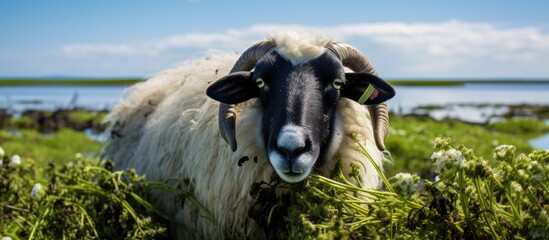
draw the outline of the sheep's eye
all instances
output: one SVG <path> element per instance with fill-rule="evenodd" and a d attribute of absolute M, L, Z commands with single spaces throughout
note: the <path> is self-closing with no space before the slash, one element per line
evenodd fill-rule
<path fill-rule="evenodd" d="M 258 78 L 255 80 L 258 87 L 260 88 L 264 88 L 265 84 L 263 79 L 259 78 Z"/>
<path fill-rule="evenodd" d="M 343 83 L 343 80 L 342 80 L 338 78 L 337 78 L 333 81 L 332 85 L 334 89 L 338 90 L 342 87 Z"/>

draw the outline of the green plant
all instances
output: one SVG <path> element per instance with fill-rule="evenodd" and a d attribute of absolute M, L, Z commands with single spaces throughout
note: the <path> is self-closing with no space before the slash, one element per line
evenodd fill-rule
<path fill-rule="evenodd" d="M 508 144 L 516 146 L 518 152 L 531 152 L 533 149 L 528 142 L 535 137 L 530 133 L 509 133 L 500 129 L 493 129 L 482 125 L 466 123 L 453 120 L 437 121 L 433 119 L 414 116 L 409 116 L 391 115 L 391 127 L 389 135 L 386 140 L 386 145 L 392 156 L 393 162 L 385 165 L 386 174 L 391 176 L 403 171 L 407 171 L 415 173 L 424 178 L 430 178 L 434 177 L 429 158 L 432 152 L 431 143 L 434 138 L 443 136 L 452 138 L 457 144 L 462 144 L 468 146 L 475 146 L 474 151 L 476 155 L 488 160 L 491 159 L 493 148 L 502 144 Z M 520 128 L 512 125 L 516 122 L 509 121 L 509 128 Z M 544 128 L 539 128 L 538 134 L 544 133 Z M 533 121 L 535 125 L 544 124 L 540 121 Z M 545 129 L 546 133 L 549 129 Z"/>
<path fill-rule="evenodd" d="M 15 156 L 10 158 L 5 155 L 1 150 L 2 163 L 0 167 L 0 236 L 8 236 L 14 239 L 155 239 L 167 237 L 165 225 L 169 219 L 153 207 L 146 199 L 152 189 L 165 189 L 171 187 L 164 183 L 147 181 L 144 177 L 137 175 L 134 170 L 122 171 L 112 171 L 112 162 L 102 162 L 100 165 L 98 159 L 88 159 L 78 155 L 71 161 L 59 168 L 51 162 L 47 168 L 37 168 L 33 160 L 29 158 L 14 161 Z"/>
<path fill-rule="evenodd" d="M 99 124 L 100 124 L 107 115 L 109 113 L 105 112 L 101 112 L 85 111 L 80 110 L 78 111 L 69 111 L 68 114 L 69 118 L 73 121 L 81 123 L 92 122 Z"/>
<path fill-rule="evenodd" d="M 8 152 L 15 152 L 22 156 L 33 159 L 32 161 L 36 164 L 39 169 L 47 166 L 49 162 L 61 165 L 65 164 L 74 157 L 77 152 L 87 157 L 96 157 L 100 155 L 104 143 L 95 141 L 88 137 L 85 133 L 69 129 L 63 129 L 59 131 L 51 134 L 42 134 L 35 130 L 20 130 L 14 133 L 2 130 L 0 132 L 0 142 L 3 148 Z"/>
<path fill-rule="evenodd" d="M 504 121 L 491 123 L 489 125 L 490 128 L 500 132 L 508 133 L 513 134 L 530 134 L 537 135 L 541 133 L 541 132 L 545 132 L 549 131 L 549 125 L 547 125 L 543 122 L 538 120 L 525 118 L 515 118 Z"/>
<path fill-rule="evenodd" d="M 271 183 L 257 183 L 250 193 L 259 202 L 250 212 L 257 222 L 267 229 L 270 237 L 282 239 L 332 239 L 337 238 L 368 239 L 543 239 L 549 234 L 549 191 L 546 186 L 549 181 L 549 150 L 536 150 L 528 154 L 517 154 L 515 146 L 503 145 L 494 148 L 493 157 L 497 164 L 491 167 L 487 160 L 474 155 L 472 150 L 463 146 L 453 147 L 448 139 L 437 138 L 434 143 L 434 152 L 431 156 L 433 167 L 438 176 L 435 181 L 425 179 L 420 181 L 417 175 L 402 173 L 388 179 L 380 172 L 386 191 L 363 189 L 348 182 L 338 166 L 334 171 L 334 180 L 317 175 L 312 175 L 307 183 L 296 185 L 282 183 L 275 177 Z M 368 156 L 367 152 L 361 147 L 362 153 Z M 281 190 L 285 193 L 276 197 Z"/>

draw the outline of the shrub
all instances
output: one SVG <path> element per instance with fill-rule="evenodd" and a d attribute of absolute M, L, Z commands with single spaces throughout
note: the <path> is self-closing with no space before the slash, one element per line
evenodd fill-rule
<path fill-rule="evenodd" d="M 549 193 L 548 189 L 549 177 L 549 150 L 536 150 L 528 154 L 517 154 L 515 146 L 503 145 L 495 148 L 493 156 L 496 162 L 495 166 L 488 165 L 488 161 L 474 155 L 472 150 L 462 146 L 453 147 L 448 139 L 436 138 L 434 145 L 434 152 L 431 157 L 434 170 L 438 175 L 435 180 L 424 179 L 420 181 L 418 176 L 405 173 L 400 173 L 389 179 L 381 174 L 386 191 L 363 189 L 345 180 L 340 167 L 334 170 L 335 180 L 313 174 L 307 183 L 298 185 L 285 184 L 275 179 L 272 183 L 257 183 L 250 194 L 262 204 L 252 209 L 251 215 L 268 230 L 271 238 L 288 239 L 328 239 L 339 238 L 362 239 L 452 239 L 456 238 L 471 239 L 542 239 L 549 235 Z M 278 199 L 273 196 L 281 189 L 286 190 Z M 363 154 L 369 154 L 362 148 Z"/>
<path fill-rule="evenodd" d="M 112 172 L 112 163 L 104 162 L 100 165 L 98 159 L 84 159 L 81 155 L 77 155 L 74 160 L 59 168 L 52 163 L 47 168 L 36 168 L 32 159 L 22 159 L 19 164 L 14 163 L 14 157 L 2 156 L 2 163 L 0 167 L 0 235 L 17 239 L 154 239 L 166 237 L 165 229 L 166 218 L 144 199 L 149 195 L 152 188 L 163 187 L 165 184 L 146 181 L 144 177 L 137 175 L 134 170 Z"/>

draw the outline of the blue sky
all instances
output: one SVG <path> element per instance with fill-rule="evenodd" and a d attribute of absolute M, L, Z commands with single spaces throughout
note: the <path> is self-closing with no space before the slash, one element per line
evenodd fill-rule
<path fill-rule="evenodd" d="M 189 58 L 203 56 L 212 50 L 241 51 L 254 42 L 262 39 L 270 33 L 288 31 L 320 33 L 351 44 L 363 51 L 374 64 L 382 76 L 392 78 L 549 78 L 549 1 L 408 1 L 404 0 L 386 1 L 260 1 L 219 1 L 207 0 L 173 1 L 133 0 L 129 1 L 45 1 L 0 1 L 0 76 L 9 77 L 83 76 L 90 77 L 141 77 L 151 75 Z"/>

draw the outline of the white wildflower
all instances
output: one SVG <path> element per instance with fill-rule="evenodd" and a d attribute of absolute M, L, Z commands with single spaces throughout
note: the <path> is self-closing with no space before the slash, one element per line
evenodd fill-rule
<path fill-rule="evenodd" d="M 397 184 L 405 186 L 409 186 L 409 185 L 413 184 L 413 179 L 411 174 L 409 173 L 401 173 L 403 172 L 396 174 L 394 177 L 396 181 Z"/>
<path fill-rule="evenodd" d="M 531 171 L 532 171 L 540 165 L 539 162 L 534 160 L 535 161 L 530 161 L 528 165 L 528 170 Z"/>
<path fill-rule="evenodd" d="M 447 156 L 444 155 L 444 151 L 439 151 L 433 153 L 430 158 L 431 160 L 435 161 L 434 164 L 436 168 L 439 173 L 447 169 Z"/>
<path fill-rule="evenodd" d="M 21 159 L 19 155 L 13 155 L 11 159 L 11 164 L 14 165 L 20 165 L 21 163 Z"/>
<path fill-rule="evenodd" d="M 462 155 L 462 152 L 458 150 L 454 149 L 450 148 L 452 149 L 437 151 L 439 152 L 434 152 L 431 156 L 431 160 L 435 161 L 434 165 L 439 174 L 446 170 L 457 166 L 461 168 L 465 159 Z"/>
<path fill-rule="evenodd" d="M 542 164 L 541 164 L 537 161 L 531 161 L 530 163 L 529 161 L 527 168 L 530 172 L 534 174 L 541 173 L 545 172 L 545 170 Z"/>
<path fill-rule="evenodd" d="M 509 150 L 513 147 L 510 145 L 501 145 L 495 148 L 495 152 L 498 156 L 502 157 L 506 156 L 508 150 Z"/>
<path fill-rule="evenodd" d="M 418 184 L 420 179 L 419 176 L 410 174 L 411 173 L 398 173 L 393 177 L 389 180 L 391 181 L 393 186 L 397 192 L 406 197 L 406 196 L 410 196 L 414 193 L 416 192 Z"/>
<path fill-rule="evenodd" d="M 443 139 L 444 138 L 438 137 L 436 137 L 433 142 L 434 145 L 440 145 L 438 144 L 442 143 Z"/>
<path fill-rule="evenodd" d="M 494 159 L 499 160 L 508 160 L 509 162 L 513 159 L 510 158 L 514 157 L 511 155 L 514 154 L 516 150 L 516 147 L 512 145 L 500 145 L 494 149 L 494 156 L 493 154 Z"/>
<path fill-rule="evenodd" d="M 3 158 L 5 154 L 5 150 L 4 152 L 3 148 L 0 147 L 0 168 L 3 164 Z"/>
<path fill-rule="evenodd" d="M 430 158 L 433 160 L 437 160 L 441 158 L 446 157 L 444 156 L 442 151 L 437 151 L 439 152 L 434 152 L 431 156 Z"/>
<path fill-rule="evenodd" d="M 75 155 L 75 159 L 82 159 L 83 157 L 82 153 L 76 153 Z"/>
<path fill-rule="evenodd" d="M 500 182 L 503 182 L 501 181 L 505 180 L 500 171 L 495 171 L 493 177 L 494 175 L 494 178 Z"/>
<path fill-rule="evenodd" d="M 33 187 L 31 191 L 31 196 L 35 199 L 40 199 L 42 194 L 42 185 L 40 183 L 36 183 Z"/>
<path fill-rule="evenodd" d="M 464 161 L 462 156 L 460 156 L 460 160 L 458 160 L 460 164 L 459 166 L 465 170 L 474 171 L 476 167 L 479 162 L 474 160 L 470 160 Z"/>
<path fill-rule="evenodd" d="M 465 158 L 462 156 L 462 152 L 458 150 L 452 149 L 450 149 L 446 151 L 447 156 L 452 159 L 457 163 L 456 165 L 461 167 L 463 162 Z"/>
<path fill-rule="evenodd" d="M 433 142 L 433 147 L 436 148 L 444 148 L 450 144 L 450 140 L 448 138 L 436 137 Z"/>
<path fill-rule="evenodd" d="M 1 240 L 12 240 L 12 238 L 8 236 L 5 236 L 0 239 Z"/>
<path fill-rule="evenodd" d="M 518 192 L 522 192 L 523 190 L 523 189 L 520 183 L 513 181 L 511 183 L 511 189 L 512 187 L 513 191 Z"/>
<path fill-rule="evenodd" d="M 517 172 L 520 178 L 524 180 L 527 179 L 531 178 L 530 177 L 530 175 L 524 170 L 523 169 L 519 169 L 518 171 L 517 169 Z"/>

